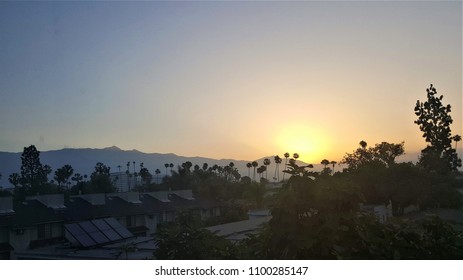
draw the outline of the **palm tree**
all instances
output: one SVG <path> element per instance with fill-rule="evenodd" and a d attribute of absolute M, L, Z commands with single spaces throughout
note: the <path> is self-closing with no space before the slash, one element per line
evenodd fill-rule
<path fill-rule="evenodd" d="M 299 154 L 298 153 L 294 153 L 293 156 L 293 158 L 297 160 L 299 158 Z"/>
<path fill-rule="evenodd" d="M 171 163 L 169 165 L 171 173 L 172 173 L 172 172 L 174 165 L 175 164 Z"/>
<path fill-rule="evenodd" d="M 274 179 L 278 181 L 279 183 L 279 165 L 281 164 L 282 160 L 277 154 L 274 158 L 275 164 L 275 172 Z"/>
<path fill-rule="evenodd" d="M 167 175 L 167 169 L 169 166 L 168 162 L 167 164 L 166 162 L 164 165 L 166 169 L 166 177 Z"/>
<path fill-rule="evenodd" d="M 333 167 L 332 171 L 333 175 L 335 171 L 335 165 L 338 163 L 335 161 L 331 161 L 330 163 L 332 166 Z"/>
<path fill-rule="evenodd" d="M 253 178 L 254 182 L 255 180 L 256 167 L 258 166 L 258 162 L 256 161 L 254 161 L 251 163 L 254 169 Z"/>
<path fill-rule="evenodd" d="M 246 166 L 248 169 L 248 176 L 250 179 L 250 168 L 252 167 L 252 163 L 248 162 L 246 165 Z"/>
<path fill-rule="evenodd" d="M 257 168 L 257 172 L 259 176 L 259 178 L 262 178 L 262 175 L 266 168 L 263 164 L 262 166 L 261 166 Z"/>
<path fill-rule="evenodd" d="M 270 159 L 266 158 L 263 162 L 265 167 L 266 178 L 268 181 L 268 177 L 267 174 L 268 174 L 267 170 L 267 166 L 271 164 L 271 163 Z"/>
<path fill-rule="evenodd" d="M 156 178 L 159 179 L 159 174 L 162 172 L 158 169 L 155 170 Z"/>
<path fill-rule="evenodd" d="M 330 164 L 330 161 L 326 159 L 323 159 L 321 162 L 321 163 L 324 167 L 324 169 L 326 169 L 328 164 Z"/>
<path fill-rule="evenodd" d="M 461 136 L 459 135 L 455 135 L 453 138 L 453 139 L 455 142 L 455 150 L 457 153 L 457 146 L 458 142 L 462 140 Z"/>
<path fill-rule="evenodd" d="M 367 143 L 366 142 L 362 140 L 362 141 L 359 142 L 359 145 L 363 148 L 361 149 L 365 149 L 367 145 Z"/>
<path fill-rule="evenodd" d="M 287 151 L 284 155 L 285 159 L 285 169 L 286 171 L 288 159 L 290 155 Z M 283 182 L 285 178 L 285 173 L 283 173 Z"/>

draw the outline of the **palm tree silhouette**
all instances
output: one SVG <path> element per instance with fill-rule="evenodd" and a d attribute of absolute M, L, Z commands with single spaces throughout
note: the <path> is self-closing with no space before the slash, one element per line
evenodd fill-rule
<path fill-rule="evenodd" d="M 331 161 L 330 164 L 332 164 L 333 169 L 332 170 L 333 175 L 335 171 L 335 165 L 338 163 L 335 161 Z"/>
<path fill-rule="evenodd" d="M 171 173 L 172 175 L 172 172 L 174 165 L 175 164 L 171 163 L 169 165 Z"/>
<path fill-rule="evenodd" d="M 248 169 L 248 176 L 250 179 L 250 168 L 252 167 L 252 163 L 248 162 L 246 165 L 246 166 Z"/>
<path fill-rule="evenodd" d="M 457 153 L 457 146 L 458 142 L 462 140 L 461 136 L 459 135 L 455 135 L 453 138 L 453 139 L 455 142 L 455 150 Z"/>
<path fill-rule="evenodd" d="M 287 151 L 284 155 L 285 159 L 285 169 L 286 171 L 288 159 L 290 155 Z M 283 174 L 283 182 L 285 178 L 285 171 Z"/>
<path fill-rule="evenodd" d="M 275 164 L 275 173 L 274 177 L 279 183 L 279 165 L 281 164 L 282 160 L 277 154 L 274 158 Z"/>
<path fill-rule="evenodd" d="M 367 143 L 366 142 L 362 140 L 362 141 L 359 142 L 359 145 L 363 148 L 361 149 L 365 149 L 367 145 Z"/>
<path fill-rule="evenodd" d="M 164 165 L 166 169 L 166 173 L 165 173 L 167 177 L 167 168 L 170 166 L 168 165 L 170 164 L 166 163 Z"/>
<path fill-rule="evenodd" d="M 258 162 L 257 161 L 253 161 L 251 164 L 253 167 L 254 169 L 253 178 L 254 182 L 255 180 L 256 167 L 258 166 Z"/>
<path fill-rule="evenodd" d="M 321 162 L 321 163 L 324 167 L 324 169 L 326 169 L 328 164 L 330 164 L 330 161 L 326 159 L 323 159 Z"/>
<path fill-rule="evenodd" d="M 266 180 L 267 179 L 268 181 L 268 178 L 267 173 L 268 175 L 267 168 L 268 170 L 267 166 L 271 164 L 271 163 L 270 159 L 266 158 L 265 158 L 263 162 L 265 167 Z"/>

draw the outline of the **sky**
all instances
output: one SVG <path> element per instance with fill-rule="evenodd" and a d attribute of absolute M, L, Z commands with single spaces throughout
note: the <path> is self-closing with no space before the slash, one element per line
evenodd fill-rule
<path fill-rule="evenodd" d="M 426 100 L 426 89 L 431 83 L 444 98 L 443 103 L 452 105 L 452 133 L 462 135 L 462 2 L 365 2 L 78 2 L 0 2 L 0 151 L 20 152 L 26 146 L 33 144 L 41 151 L 68 148 L 101 148 L 115 145 L 122 149 L 223 159 L 252 160 L 271 155 L 298 152 L 303 161 L 317 163 L 323 159 L 340 161 L 345 153 L 354 151 L 362 139 L 370 145 L 384 141 L 396 143 L 404 141 L 406 154 L 417 153 L 426 146 L 415 120 L 414 107 L 417 100 Z"/>

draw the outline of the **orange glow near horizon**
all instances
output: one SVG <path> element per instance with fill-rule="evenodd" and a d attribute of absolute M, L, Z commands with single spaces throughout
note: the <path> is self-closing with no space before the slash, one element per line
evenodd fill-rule
<path fill-rule="evenodd" d="M 309 125 L 300 123 L 302 124 L 287 125 L 281 128 L 279 135 L 277 139 L 277 144 L 280 149 L 290 153 L 291 157 L 295 153 L 299 153 L 299 160 L 309 163 L 318 163 L 322 158 L 326 157 L 330 146 L 328 139 L 322 129 Z"/>

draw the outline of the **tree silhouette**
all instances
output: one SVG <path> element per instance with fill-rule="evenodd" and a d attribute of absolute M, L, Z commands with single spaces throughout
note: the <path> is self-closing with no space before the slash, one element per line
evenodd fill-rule
<path fill-rule="evenodd" d="M 103 193 L 114 192 L 118 190 L 114 187 L 112 180 L 110 178 L 110 167 L 109 167 L 104 164 L 100 162 L 99 162 L 95 165 L 94 172 L 91 174 L 90 179 L 90 188 L 85 191 L 88 193 Z"/>
<path fill-rule="evenodd" d="M 274 158 L 275 164 L 275 173 L 274 177 L 279 183 L 279 166 L 282 162 L 282 160 L 277 154 Z"/>
<path fill-rule="evenodd" d="M 455 150 L 457 153 L 457 146 L 458 142 L 462 140 L 461 136 L 460 135 L 456 135 L 453 137 L 453 141 L 455 141 Z"/>
<path fill-rule="evenodd" d="M 48 181 L 47 176 L 51 172 L 51 168 L 47 165 L 44 166 L 40 161 L 40 153 L 33 144 L 29 147 L 25 147 L 21 157 L 22 164 L 21 165 L 21 174 L 20 182 L 23 187 L 30 190 L 34 193 L 39 191 Z"/>
<path fill-rule="evenodd" d="M 249 161 L 246 165 L 246 166 L 248 169 L 248 177 L 250 177 L 250 168 L 252 167 L 252 163 L 249 163 Z"/>
<path fill-rule="evenodd" d="M 62 184 L 66 184 L 72 175 L 74 171 L 72 167 L 71 166 L 67 164 L 68 165 L 65 165 L 61 168 L 57 169 L 55 172 L 54 178 L 58 184 L 58 185 L 60 188 Z"/>
<path fill-rule="evenodd" d="M 263 163 L 265 167 L 266 180 L 267 178 L 268 180 L 267 173 L 268 175 L 267 169 L 268 171 L 268 165 L 272 164 L 271 163 L 270 159 L 266 158 L 265 158 L 263 162 Z"/>
<path fill-rule="evenodd" d="M 171 163 L 169 165 L 171 173 L 172 173 L 172 172 L 174 165 L 175 164 Z"/>
<path fill-rule="evenodd" d="M 255 181 L 256 167 L 258 166 L 258 162 L 257 161 L 253 161 L 251 164 L 254 169 L 253 178 L 254 182 Z"/>
<path fill-rule="evenodd" d="M 164 165 L 166 170 L 166 173 L 165 173 L 167 177 L 167 170 L 169 166 L 169 163 L 165 163 Z"/>
<path fill-rule="evenodd" d="M 335 165 L 338 163 L 335 161 L 331 161 L 330 163 L 332 166 L 332 171 L 334 175 L 335 169 Z"/>
<path fill-rule="evenodd" d="M 398 144 L 383 142 L 377 144 L 373 147 L 367 148 L 367 143 L 364 141 L 359 142 L 360 147 L 352 153 L 347 153 L 344 157 L 341 163 L 348 165 L 348 169 L 351 170 L 357 169 L 368 164 L 376 163 L 385 166 L 389 167 L 395 163 L 395 158 L 403 154 L 404 152 L 404 141 Z"/>
<path fill-rule="evenodd" d="M 453 122 L 451 115 L 450 117 L 451 106 L 442 104 L 443 95 L 437 96 L 437 91 L 431 84 L 429 89 L 426 89 L 427 93 L 427 101 L 423 102 L 417 101 L 415 108 L 415 113 L 418 118 L 415 122 L 423 133 L 424 140 L 429 143 L 426 148 L 421 151 L 421 156 L 419 160 L 420 165 L 432 171 L 440 173 L 446 173 L 450 171 L 457 171 L 457 167 L 461 167 L 461 159 L 459 159 L 455 149 L 451 147 L 452 138 L 450 126 Z"/>
<path fill-rule="evenodd" d="M 285 170 L 287 169 L 288 159 L 290 156 L 290 155 L 287 151 L 284 155 L 285 159 Z M 282 178 L 283 182 L 285 180 L 285 176 L 286 172 L 284 172 L 283 175 L 283 180 Z"/>

